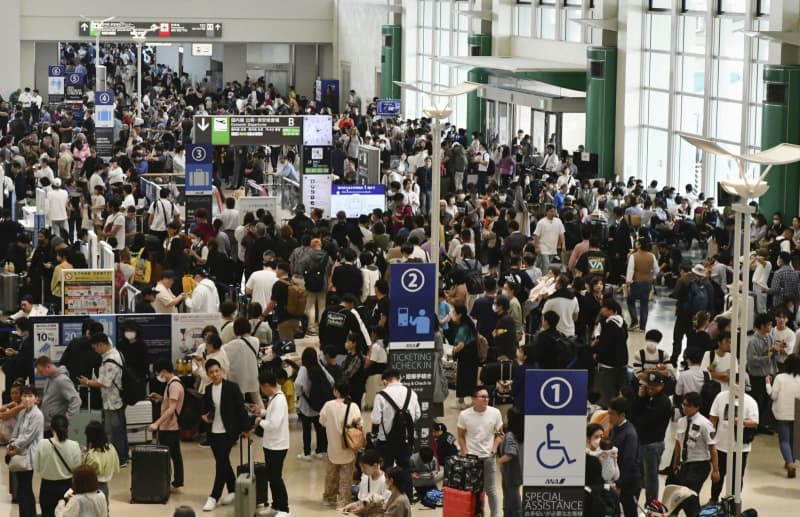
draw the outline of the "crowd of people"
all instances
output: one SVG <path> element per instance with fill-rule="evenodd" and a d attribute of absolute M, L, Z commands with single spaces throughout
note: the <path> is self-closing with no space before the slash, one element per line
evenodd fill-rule
<path fill-rule="evenodd" d="M 357 183 L 358 145 L 371 144 L 381 148 L 382 180 L 389 186 L 386 207 L 353 219 L 298 205 L 286 222 L 267 211 L 240 213 L 235 192 L 247 178 L 261 182 L 267 173 L 296 178 L 301 169 L 295 148 L 216 147 L 214 179 L 226 206 L 216 216 L 200 208 L 186 226 L 175 192 L 166 186 L 148 201 L 137 180 L 142 173 L 184 171 L 184 147 L 192 141 L 192 115 L 210 113 L 329 113 L 331 109 L 259 81 L 230 82 L 218 93 L 206 82 L 195 85 L 155 64 L 145 74 L 141 119 L 134 116 L 129 101 L 119 101 L 111 160 L 96 156 L 92 103 L 73 109 L 47 107 L 26 89 L 0 104 L 0 162 L 5 173 L 4 196 L 22 201 L 46 190 L 46 226 L 39 229 L 36 248 L 6 202 L 0 225 L 0 260 L 20 276 L 21 309 L 13 317 L 17 337 L 4 351 L 5 392 L 0 418 L 16 474 L 21 515 L 35 515 L 32 471 L 42 473 L 39 501 L 44 516 L 58 512 L 58 500 L 70 482 L 75 493 L 63 508 L 107 508 L 107 483 L 129 460 L 121 379 L 124 364 L 148 385 L 135 395 L 161 404 L 160 416 L 149 427 L 171 451 L 174 490 L 185 484 L 178 419 L 187 395 L 170 359 L 150 359 L 139 327 L 128 325 L 113 344 L 100 323 L 88 319 L 57 365 L 40 356 L 34 367 L 49 383 L 36 402 L 32 337 L 34 317 L 58 311 L 62 270 L 88 267 L 89 230 L 116 250 L 115 289 L 129 283 L 141 292 L 135 312 L 219 314 L 203 331 L 203 345 L 187 352 L 203 402 L 202 443 L 211 448 L 216 467 L 214 484 L 203 510 L 233 502 L 235 479 L 228 457 L 237 440 L 261 436 L 273 514 L 289 515 L 289 496 L 281 473 L 290 446 L 289 419 L 295 413 L 303 429 L 299 461 L 326 461 L 324 502 L 364 514 L 403 516 L 439 482 L 449 455 L 468 454 L 480 458 L 491 516 L 500 515 L 499 483 L 505 515 L 520 515 L 525 369 L 583 368 L 590 372 L 591 400 L 587 438 L 587 484 L 593 488 L 589 507 L 611 500 L 635 516 L 642 487 L 647 501 L 660 497 L 660 476 L 698 492 L 710 475 L 713 501 L 721 496 L 729 432 L 725 408 L 732 369 L 730 314 L 726 301 L 734 257 L 748 256 L 754 289 L 754 332 L 747 342 L 749 395 L 745 396 L 745 427 L 766 434 L 778 430 L 787 476 L 796 476 L 791 441 L 794 396 L 798 393 L 798 305 L 800 286 L 794 266 L 800 247 L 800 218 L 785 226 L 779 212 L 771 225 L 756 211 L 748 249 L 732 250 L 733 219 L 690 184 L 680 190 L 638 180 L 616 181 L 585 177 L 567 150 L 556 151 L 554 138 L 540 154 L 522 130 L 507 144 L 445 124 L 441 171 L 432 171 L 431 120 L 382 119 L 352 91 L 343 113 L 335 116 L 331 168 L 336 182 Z M 390 365 L 389 295 L 390 264 L 431 260 L 431 232 L 440 233 L 441 281 L 437 308 L 433 417 L 442 418 L 451 381 L 460 411 L 455 435 L 436 422 L 433 443 L 414 452 L 395 428 L 398 414 L 421 417 L 417 396 Z M 102 420 L 86 426 L 84 451 L 69 437 L 67 424 L 86 400 L 75 386 L 87 386 L 101 403 Z M 648 318 L 653 293 L 676 300 L 672 347 Z M 342 431 L 362 421 L 371 445 L 360 453 L 342 445 Z M 355 469 L 362 471 L 357 502 L 350 493 Z M 317 338 L 296 356 L 294 341 L 302 337 Z M 664 443 L 668 425 L 677 425 L 676 443 Z M 441 203 L 441 221 L 431 221 L 430 204 Z M 442 199 L 431 199 L 433 178 L 441 182 Z M 631 348 L 631 333 L 643 333 L 644 346 Z M 673 460 L 666 471 L 659 468 L 665 455 Z M 512 404 L 503 414 L 493 405 Z"/>

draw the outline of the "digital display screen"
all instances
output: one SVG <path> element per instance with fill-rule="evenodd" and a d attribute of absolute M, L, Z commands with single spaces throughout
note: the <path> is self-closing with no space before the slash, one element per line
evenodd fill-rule
<path fill-rule="evenodd" d="M 377 115 L 382 116 L 392 116 L 400 114 L 401 106 L 401 101 L 398 99 L 381 99 L 377 101 Z"/>
<path fill-rule="evenodd" d="M 348 218 L 356 218 L 363 214 L 364 215 L 370 214 L 374 209 L 378 208 L 384 210 L 386 206 L 385 185 L 337 185 L 332 185 L 330 207 L 331 205 L 331 217 L 340 211 L 344 211 Z"/>

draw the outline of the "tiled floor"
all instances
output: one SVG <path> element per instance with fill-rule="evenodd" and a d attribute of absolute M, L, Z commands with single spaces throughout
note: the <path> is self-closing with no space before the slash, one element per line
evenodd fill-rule
<path fill-rule="evenodd" d="M 800 498 L 800 480 L 790 480 L 785 477 L 782 460 L 778 451 L 777 438 L 773 436 L 758 436 L 755 442 L 745 478 L 744 501 L 745 508 L 755 507 L 761 516 L 786 515 L 790 513 L 788 502 Z M 175 507 L 185 504 L 193 507 L 200 513 L 213 481 L 213 462 L 210 450 L 201 448 L 196 444 L 182 444 L 186 473 L 186 485 L 181 493 L 173 495 L 167 505 L 129 505 L 129 470 L 122 471 L 111 483 L 112 513 L 113 517 L 139 517 L 145 511 L 147 515 L 170 516 Z M 332 516 L 342 514 L 321 505 L 321 496 L 324 480 L 323 462 L 319 460 L 309 463 L 298 461 L 295 456 L 301 443 L 301 431 L 298 423 L 292 423 L 292 445 L 285 468 L 285 477 L 290 497 L 291 513 L 296 517 L 303 517 L 315 514 Z M 657 328 L 663 332 L 665 349 L 669 350 L 672 337 L 674 302 L 659 296 L 658 301 L 651 306 L 649 328 Z M 8 474 L 4 463 L 0 461 L 0 517 L 7 515 L 14 516 L 18 515 L 16 506 L 10 504 L 7 487 Z M 445 423 L 454 430 L 457 413 L 452 396 L 446 405 Z M 633 351 L 643 345 L 643 333 L 631 334 L 629 346 Z M 233 517 L 233 507 L 221 507 L 206 515 Z M 441 510 L 429 510 L 417 505 L 414 514 L 436 516 L 441 515 Z M 701 497 L 704 502 L 708 499 L 709 482 Z M 232 456 L 235 466 L 238 462 L 238 449 L 234 449 Z M 672 425 L 668 432 L 668 441 L 675 438 Z M 670 445 L 664 457 L 671 453 Z"/>

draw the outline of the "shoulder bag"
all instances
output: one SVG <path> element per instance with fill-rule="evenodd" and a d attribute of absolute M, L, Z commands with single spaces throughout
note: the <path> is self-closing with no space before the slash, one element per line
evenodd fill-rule
<path fill-rule="evenodd" d="M 354 404 L 352 402 L 348 402 L 345 414 L 342 435 L 342 449 L 356 451 L 363 449 L 366 445 L 366 437 L 360 421 L 349 424 L 348 421 L 350 407 Z"/>

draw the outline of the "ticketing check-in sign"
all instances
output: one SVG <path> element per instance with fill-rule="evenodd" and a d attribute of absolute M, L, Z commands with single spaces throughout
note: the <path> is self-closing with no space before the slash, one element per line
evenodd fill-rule
<path fill-rule="evenodd" d="M 555 515 L 566 517 L 581 517 L 583 513 L 583 502 L 585 479 L 585 439 L 588 374 L 585 370 L 527 370 L 525 380 L 525 427 L 523 488 L 523 516 L 528 517 L 547 517 Z"/>
<path fill-rule="evenodd" d="M 389 333 L 390 341 L 390 349 L 434 349 L 434 331 L 433 320 L 436 316 L 435 308 L 436 282 L 435 264 L 409 263 L 407 264 L 394 264 L 390 266 L 391 270 Z"/>

